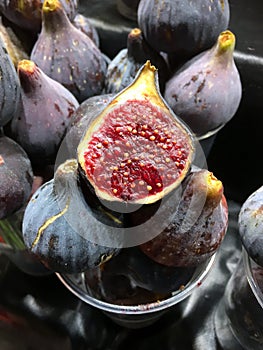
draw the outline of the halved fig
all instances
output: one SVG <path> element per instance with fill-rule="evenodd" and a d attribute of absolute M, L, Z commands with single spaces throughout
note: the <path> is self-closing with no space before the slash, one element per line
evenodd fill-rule
<path fill-rule="evenodd" d="M 77 154 L 80 167 L 80 172 L 95 191 L 96 195 L 103 200 L 120 203 L 143 204 L 153 203 L 161 199 L 179 185 L 186 175 L 191 165 L 195 149 L 193 135 L 187 127 L 170 109 L 160 94 L 158 87 L 157 69 L 148 60 L 141 68 L 133 82 L 116 96 L 88 127 L 79 145 Z"/>

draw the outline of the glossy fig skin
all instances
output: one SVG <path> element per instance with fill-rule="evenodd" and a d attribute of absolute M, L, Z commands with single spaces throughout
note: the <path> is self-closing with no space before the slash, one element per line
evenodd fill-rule
<path fill-rule="evenodd" d="M 233 33 L 229 31 L 225 31 L 220 34 L 216 43 L 211 49 L 205 51 L 188 61 L 167 81 L 164 93 L 164 98 L 172 109 L 193 131 L 196 135 L 200 136 L 204 135 L 208 132 L 218 129 L 225 125 L 235 114 L 239 106 L 242 95 L 242 86 L 240 76 L 233 57 L 233 53 L 235 45 L 235 37 Z"/>
<path fill-rule="evenodd" d="M 77 13 L 75 17 L 73 18 L 72 22 L 76 28 L 80 30 L 94 41 L 94 42 L 99 48 L 100 42 L 100 40 L 98 32 L 96 28 L 91 22 L 88 17 L 84 16 L 83 14 Z"/>
<path fill-rule="evenodd" d="M 46 0 L 43 5 L 42 12 L 42 28 L 38 38 L 31 52 L 30 58 L 50 77 L 59 82 L 71 92 L 75 96 L 79 103 L 92 96 L 101 94 L 104 87 L 104 83 L 107 65 L 105 57 L 97 46 L 89 37 L 74 26 L 70 21 L 58 0 Z"/>
<path fill-rule="evenodd" d="M 214 254 L 220 245 L 226 233 L 228 222 L 228 212 L 227 203 L 223 193 L 222 183 L 209 171 L 205 169 L 198 170 L 194 169 L 183 182 L 183 191 L 181 199 L 172 219 L 166 229 L 153 239 L 139 246 L 145 254 L 156 262 L 169 266 L 196 266 L 205 261 Z"/>
<path fill-rule="evenodd" d="M 54 271 L 62 273 L 77 273 L 98 265 L 107 258 L 111 258 L 116 253 L 116 249 L 101 246 L 92 242 L 77 231 L 75 231 L 68 219 L 67 215 L 71 209 L 74 199 L 70 191 L 71 185 L 76 192 L 77 171 L 77 163 L 73 160 L 69 160 L 59 166 L 55 173 L 54 179 L 44 184 L 35 192 L 27 206 L 24 215 L 22 228 L 23 238 L 27 248 L 35 256 L 47 267 Z M 76 211 L 75 214 L 78 221 L 81 213 Z M 87 234 L 94 235 L 97 233 L 91 231 Z M 85 230 L 90 231 L 89 226 Z"/>
<path fill-rule="evenodd" d="M 84 275 L 86 287 L 90 294 L 100 300 L 121 305 L 132 305 L 145 304 L 170 297 L 172 293 L 184 288 L 191 278 L 196 268 L 168 267 L 157 263 L 150 259 L 138 249 L 138 247 L 124 249 L 115 257 L 106 262 L 102 265 L 93 269 L 87 270 Z"/>
<path fill-rule="evenodd" d="M 227 0 L 217 0 L 213 1 L 207 0 L 198 1 L 164 0 L 141 0 L 137 11 L 138 19 L 138 23 L 146 39 L 154 49 L 168 53 L 175 53 L 179 56 L 187 57 L 191 57 L 212 46 L 221 32 L 227 29 L 229 21 L 229 4 Z"/>
<path fill-rule="evenodd" d="M 111 61 L 108 66 L 105 81 L 105 93 L 118 93 L 130 84 L 131 84 L 143 64 L 148 60 L 158 69 L 158 78 L 160 90 L 162 93 L 169 74 L 168 66 L 162 55 L 148 44 L 144 38 L 142 32 L 139 28 L 133 28 L 129 33 L 127 39 L 127 47 L 121 50 Z"/>
<path fill-rule="evenodd" d="M 164 197 L 180 184 L 188 171 L 195 151 L 194 138 L 187 126 L 178 118 L 174 115 L 160 94 L 158 84 L 157 70 L 148 60 L 141 68 L 133 82 L 126 88 L 119 93 L 115 97 L 90 125 L 86 131 L 78 147 L 77 157 L 80 167 L 80 172 L 93 189 L 97 196 L 103 200 L 108 201 L 110 205 L 115 202 L 121 206 L 153 203 Z"/>
<path fill-rule="evenodd" d="M 35 1 L 29 0 L 0 0 L 0 12 L 11 22 L 24 29 L 35 32 L 39 32 L 41 28 L 41 11 L 43 4 L 44 0 L 39 0 Z M 76 14 L 78 7 L 78 0 L 60 0 L 62 5 L 70 19 L 73 19 Z"/>
<path fill-rule="evenodd" d="M 242 206 L 240 211 L 238 220 L 239 232 L 242 242 L 249 256 L 259 265 L 263 267 L 263 186 L 254 191 L 245 201 Z"/>
<path fill-rule="evenodd" d="M 33 182 L 33 173 L 31 163 L 25 151 L 15 141 L 8 137 L 0 134 L 0 219 L 6 218 L 21 208 L 25 205 L 30 196 Z"/>
<path fill-rule="evenodd" d="M 1 107 L 0 114 L 0 128 L 8 123 L 15 115 L 19 111 L 20 95 L 21 91 L 20 90 L 20 86 L 16 71 L 10 56 L 8 53 L 4 43 L 0 36 L 0 67 L 1 71 L 0 88 L 0 103 Z"/>
<path fill-rule="evenodd" d="M 69 125 L 71 116 L 79 105 L 78 101 L 75 98 L 68 90 L 59 83 L 49 77 L 31 60 L 21 60 L 18 65 L 18 75 L 21 86 L 21 110 L 19 114 L 13 118 L 10 127 L 10 136 L 13 138 L 24 148 L 31 160 L 32 164 L 44 166 L 48 164 L 53 164 L 56 155 L 60 144 L 66 133 L 67 126 Z"/>

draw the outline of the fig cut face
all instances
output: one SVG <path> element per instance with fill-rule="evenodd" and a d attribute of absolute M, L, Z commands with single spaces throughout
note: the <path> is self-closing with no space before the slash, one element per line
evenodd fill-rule
<path fill-rule="evenodd" d="M 145 204 L 154 203 L 179 185 L 188 171 L 194 154 L 193 135 L 169 108 L 159 93 L 157 71 L 148 60 L 138 73 L 133 83 L 120 92 L 88 127 L 78 147 L 78 159 L 82 172 L 93 187 L 98 197 L 106 200 Z"/>

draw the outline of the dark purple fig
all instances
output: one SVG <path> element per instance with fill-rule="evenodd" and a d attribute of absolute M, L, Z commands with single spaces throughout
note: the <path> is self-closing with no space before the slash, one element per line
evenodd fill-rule
<path fill-rule="evenodd" d="M 182 66 L 168 81 L 165 88 L 164 97 L 173 110 L 193 131 L 198 136 L 202 135 L 220 128 L 226 124 L 235 114 L 239 106 L 242 93 L 242 87 L 239 73 L 234 62 L 233 53 L 235 46 L 235 37 L 233 33 L 229 31 L 225 31 L 220 34 L 216 43 L 212 48 L 196 56 Z"/>
<path fill-rule="evenodd" d="M 26 203 L 30 196 L 33 180 L 33 174 L 30 161 L 25 151 L 13 140 L 3 135 L 0 135 L 0 220 L 10 215 L 20 209 Z"/>
<path fill-rule="evenodd" d="M 82 14 L 78 13 L 74 18 L 72 21 L 72 22 L 76 28 L 80 30 L 85 34 L 91 38 L 98 47 L 99 47 L 100 42 L 99 41 L 99 35 L 97 30 L 93 24 L 91 23 L 90 19 Z"/>
<path fill-rule="evenodd" d="M 10 134 L 25 150 L 29 156 L 33 164 L 37 164 L 44 167 L 47 163 L 53 163 L 60 144 L 66 133 L 67 126 L 69 125 L 71 116 L 79 105 L 74 96 L 64 87 L 59 83 L 47 76 L 33 61 L 27 60 L 21 60 L 18 65 L 18 74 L 21 85 L 21 102 L 22 106 L 20 114 L 13 118 L 10 127 Z"/>
<path fill-rule="evenodd" d="M 24 29 L 31 31 L 38 32 L 41 28 L 41 12 L 44 0 L 0 0 L 0 10 L 3 15 L 11 22 Z M 78 0 L 60 0 L 63 7 L 69 18 L 73 19 L 76 13 L 78 6 Z"/>
<path fill-rule="evenodd" d="M 89 126 L 89 125 L 100 113 L 109 103 L 115 95 L 113 94 L 103 94 L 101 95 L 93 96 L 84 101 L 80 105 L 73 114 L 69 125 L 67 131 L 68 129 L 65 139 L 67 146 L 69 158 L 75 158 L 77 154 L 77 148 L 85 131 Z"/>
<path fill-rule="evenodd" d="M 31 58 L 48 76 L 64 85 L 77 99 L 80 102 L 94 95 L 98 95 L 103 91 L 106 70 L 107 66 L 105 58 L 97 46 L 89 37 L 74 26 L 69 20 L 59 1 L 57 0 L 45 0 L 42 9 L 42 19 L 43 17 L 42 29 L 31 53 Z"/>
<path fill-rule="evenodd" d="M 191 1 L 187 0 L 183 1 L 179 0 L 141 0 L 139 4 L 137 13 L 138 19 L 138 23 L 146 39 L 152 47 L 159 51 L 176 54 L 183 57 L 190 57 L 212 46 L 221 32 L 227 29 L 229 22 L 229 5 L 228 0 L 199 0 Z"/>
<path fill-rule="evenodd" d="M 0 69 L 1 73 L 0 84 L 0 104 L 1 108 L 0 113 L 0 128 L 5 125 L 17 114 L 19 109 L 20 95 L 20 86 L 16 71 L 13 63 L 9 54 L 8 53 L 4 43 L 0 36 Z"/>
<path fill-rule="evenodd" d="M 109 259 L 118 252 L 118 249 L 104 246 L 94 243 L 95 237 L 100 233 L 104 234 L 99 227 L 96 226 L 96 220 L 90 222 L 90 224 L 84 223 L 82 227 L 82 218 L 89 209 L 81 206 L 81 194 L 78 188 L 77 181 L 77 171 L 78 165 L 75 159 L 70 159 L 60 165 L 55 172 L 54 178 L 40 187 L 33 195 L 25 210 L 23 221 L 22 230 L 24 241 L 28 250 L 42 262 L 46 267 L 57 272 L 64 273 L 77 273 L 96 266 Z M 91 221 L 94 216 L 90 215 Z M 77 230 L 78 224 L 81 229 Z M 103 228 L 107 229 L 106 224 Z M 73 217 L 74 223 L 71 222 Z"/>
<path fill-rule="evenodd" d="M 122 305 L 133 305 L 144 304 L 157 301 L 171 296 L 173 292 L 179 291 L 184 288 L 191 278 L 196 268 L 169 267 L 159 264 L 150 259 L 136 247 L 123 249 L 117 256 L 111 259 L 100 266 L 93 269 L 88 269 L 85 273 L 85 282 L 87 290 L 90 294 L 98 299 L 111 303 Z"/>
<path fill-rule="evenodd" d="M 105 91 L 108 93 L 115 93 L 119 92 L 132 83 L 133 80 L 143 64 L 148 60 L 158 69 L 158 73 L 160 89 L 163 92 L 165 84 L 168 78 L 168 67 L 162 55 L 152 48 L 148 44 L 143 37 L 141 30 L 138 28 L 133 28 L 129 33 L 127 39 L 127 48 L 121 50 L 109 64 L 108 67 L 105 82 Z"/>
<path fill-rule="evenodd" d="M 239 215 L 238 223 L 239 227 L 239 232 L 243 245 L 251 258 L 258 264 L 263 267 L 263 186 L 261 186 L 246 199 L 241 208 Z"/>
<path fill-rule="evenodd" d="M 194 146 L 193 135 L 183 123 L 171 111 L 160 94 L 158 87 L 157 70 L 148 60 L 141 68 L 131 85 L 120 92 L 93 121 L 86 130 L 78 147 L 78 159 L 80 166 L 80 172 L 99 198 L 125 207 L 129 203 L 133 205 L 150 204 L 159 200 L 178 187 L 190 168 L 194 153 Z"/>
<path fill-rule="evenodd" d="M 213 255 L 220 245 L 225 235 L 228 223 L 228 213 L 227 204 L 223 192 L 223 185 L 209 170 L 202 169 L 191 172 L 182 183 L 183 189 L 182 197 L 170 223 L 167 228 L 153 239 L 141 245 L 141 249 L 148 257 L 161 264 L 168 266 L 196 266 L 203 262 Z"/>

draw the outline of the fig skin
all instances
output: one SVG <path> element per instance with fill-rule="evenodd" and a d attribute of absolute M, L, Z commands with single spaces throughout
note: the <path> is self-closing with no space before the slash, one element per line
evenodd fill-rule
<path fill-rule="evenodd" d="M 148 60 L 141 68 L 133 82 L 118 94 L 115 97 L 90 125 L 86 131 L 78 147 L 77 157 L 80 167 L 80 172 L 93 189 L 98 197 L 108 202 L 126 206 L 128 203 L 137 205 L 154 203 L 165 196 L 179 185 L 188 171 L 194 155 L 194 139 L 192 134 L 180 119 L 175 116 L 159 93 L 157 71 Z M 124 182 L 123 177 L 128 177 Z"/>
<path fill-rule="evenodd" d="M 189 58 L 211 47 L 214 43 L 220 33 L 228 28 L 230 14 L 229 9 L 229 4 L 227 0 L 217 0 L 213 1 L 207 0 L 186 1 L 176 0 L 141 0 L 139 4 L 137 14 L 138 20 L 138 24 L 142 31 L 145 38 L 152 47 L 159 51 L 169 53 L 173 53 L 180 57 Z"/>
<path fill-rule="evenodd" d="M 11 22 L 15 24 L 19 27 L 29 31 L 35 32 L 39 32 L 41 28 L 41 23 L 42 21 L 41 16 L 41 12 L 44 0 L 39 0 L 35 1 L 29 0 L 0 0 L 0 10 L 3 15 Z M 63 7 L 69 18 L 72 19 L 75 17 L 78 7 L 78 0 L 60 0 Z"/>
<path fill-rule="evenodd" d="M 30 58 L 50 77 L 59 82 L 71 92 L 75 96 L 79 103 L 92 96 L 102 94 L 107 66 L 105 57 L 93 41 L 85 34 L 74 26 L 69 20 L 59 1 L 57 0 L 46 0 L 43 5 L 42 12 L 42 28 L 38 38 L 31 52 Z"/>
<path fill-rule="evenodd" d="M 4 219 L 22 208 L 22 206 L 26 204 L 30 196 L 33 182 L 33 173 L 31 163 L 25 151 L 12 139 L 0 133 L 0 219 Z"/>
<path fill-rule="evenodd" d="M 132 305 L 145 304 L 170 297 L 173 292 L 184 288 L 191 278 L 196 268 L 184 268 L 168 267 L 157 263 L 151 260 L 136 247 L 124 249 L 115 257 L 96 268 L 87 270 L 84 277 L 87 290 L 93 296 L 100 300 L 121 305 Z"/>
<path fill-rule="evenodd" d="M 212 48 L 196 56 L 186 63 L 167 81 L 164 93 L 164 98 L 172 109 L 193 131 L 197 136 L 201 136 L 213 130 L 219 129 L 232 119 L 238 108 L 241 100 L 242 92 L 242 86 L 239 73 L 235 64 L 233 53 L 235 46 L 235 35 L 230 31 L 225 31 L 220 34 L 216 43 Z"/>
<path fill-rule="evenodd" d="M 66 133 L 67 127 L 69 125 L 71 116 L 79 105 L 78 101 L 75 98 L 68 90 L 59 83 L 49 77 L 31 60 L 23 60 L 19 62 L 17 71 L 21 86 L 21 113 L 12 119 L 10 126 L 10 136 L 18 142 L 26 151 L 33 165 L 44 167 L 48 164 L 53 164 L 59 147 L 62 140 Z"/>
<path fill-rule="evenodd" d="M 153 239 L 145 243 L 140 246 L 141 250 L 150 258 L 159 263 L 168 266 L 197 266 L 205 261 L 215 253 L 220 245 L 225 235 L 228 224 L 228 209 L 226 200 L 223 191 L 223 185 L 211 172 L 205 169 L 194 169 L 183 182 L 183 191 L 181 199 L 172 219 L 166 229 Z"/>
<path fill-rule="evenodd" d="M 138 28 L 133 28 L 129 33 L 127 39 L 127 48 L 122 49 L 111 61 L 108 66 L 105 81 L 105 93 L 118 93 L 130 84 L 131 84 L 143 64 L 148 60 L 158 69 L 158 78 L 160 90 L 162 92 L 164 91 L 164 87 L 169 75 L 168 66 L 163 56 L 149 45 L 144 38 L 140 29 Z"/>
<path fill-rule="evenodd" d="M 0 88 L 0 103 L 1 107 L 0 116 L 0 128 L 4 126 L 17 114 L 19 110 L 20 94 L 21 94 L 19 81 L 17 75 L 16 71 L 11 58 L 2 39 L 0 35 L 0 67 L 1 71 Z"/>
<path fill-rule="evenodd" d="M 98 32 L 94 25 L 91 22 L 88 17 L 84 16 L 83 14 L 77 13 L 72 22 L 76 28 L 80 30 L 89 37 L 91 38 L 96 45 L 98 48 L 100 44 L 100 40 Z"/>
<path fill-rule="evenodd" d="M 246 250 L 249 256 L 259 265 L 263 268 L 263 185 L 257 189 L 246 199 L 241 208 L 238 219 L 239 233 L 242 243 Z"/>
<path fill-rule="evenodd" d="M 81 213 L 75 209 L 78 208 L 74 202 L 75 198 L 80 198 L 77 192 L 77 163 L 73 158 L 60 165 L 57 169 L 53 179 L 41 186 L 33 195 L 25 210 L 22 227 L 23 239 L 28 250 L 48 268 L 56 272 L 65 273 L 79 273 L 89 268 L 93 268 L 112 256 L 118 252 L 118 249 L 106 247 L 94 243 L 74 229 L 67 215 L 72 209 L 74 205 L 74 209 L 75 220 L 79 220 Z M 91 228 L 87 226 L 85 228 L 88 234 L 92 236 L 98 234 L 94 230 L 94 226 Z"/>

